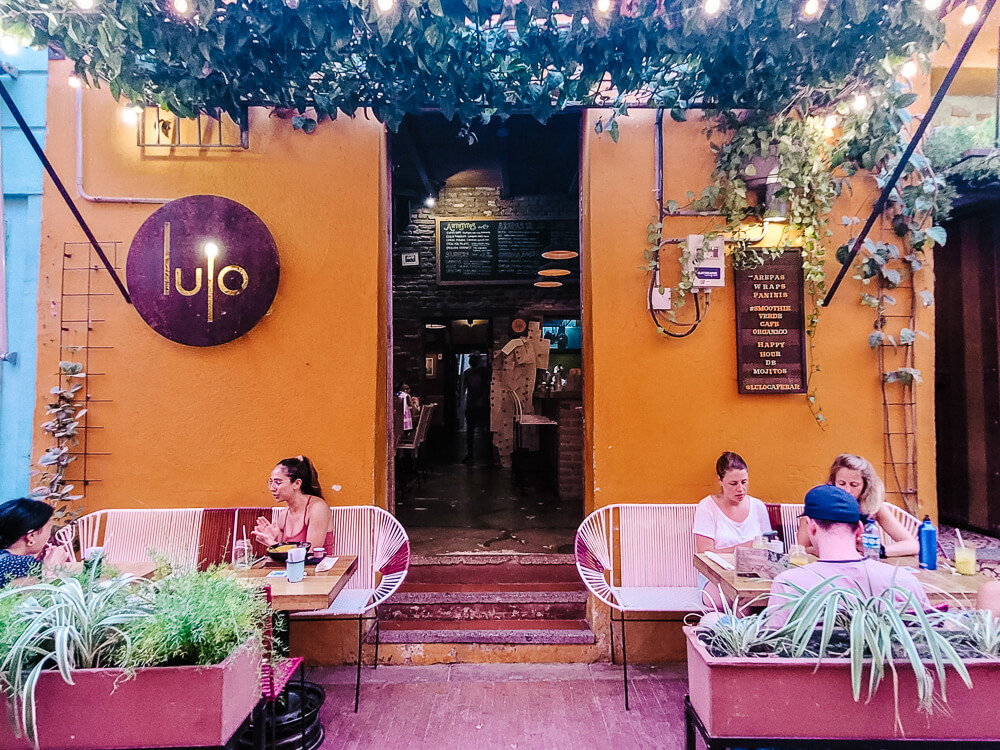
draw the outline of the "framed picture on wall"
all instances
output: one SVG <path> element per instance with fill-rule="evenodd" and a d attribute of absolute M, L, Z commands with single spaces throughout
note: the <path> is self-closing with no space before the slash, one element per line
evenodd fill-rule
<path fill-rule="evenodd" d="M 436 358 L 432 356 L 425 357 L 425 378 L 432 379 L 436 378 Z"/>
<path fill-rule="evenodd" d="M 419 266 L 419 256 L 418 252 L 405 252 L 401 254 L 401 265 L 405 267 Z"/>

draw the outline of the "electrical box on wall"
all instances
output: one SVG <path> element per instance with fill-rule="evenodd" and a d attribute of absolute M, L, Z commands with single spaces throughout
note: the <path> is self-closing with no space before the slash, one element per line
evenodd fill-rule
<path fill-rule="evenodd" d="M 689 235 L 687 243 L 687 274 L 690 279 L 694 289 L 708 289 L 725 286 L 725 239 L 720 236 L 706 242 L 704 235 Z"/>
<path fill-rule="evenodd" d="M 650 292 L 650 305 L 652 310 L 670 310 L 672 305 L 671 298 L 671 289 L 661 287 L 659 271 L 654 271 L 653 287 Z"/>

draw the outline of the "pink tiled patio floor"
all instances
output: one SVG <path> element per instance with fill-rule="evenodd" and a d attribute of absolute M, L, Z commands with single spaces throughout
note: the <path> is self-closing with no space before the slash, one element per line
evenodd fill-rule
<path fill-rule="evenodd" d="M 328 693 L 322 715 L 326 733 L 323 749 L 426 748 L 430 750 L 513 749 L 575 749 L 630 750 L 644 748 L 683 748 L 684 734 L 682 702 L 687 686 L 685 665 L 630 666 L 630 712 L 624 709 L 620 666 L 575 664 L 527 665 L 460 665 L 363 668 L 360 711 L 353 713 L 355 670 L 351 667 L 308 670 L 307 679 L 322 684 Z"/>

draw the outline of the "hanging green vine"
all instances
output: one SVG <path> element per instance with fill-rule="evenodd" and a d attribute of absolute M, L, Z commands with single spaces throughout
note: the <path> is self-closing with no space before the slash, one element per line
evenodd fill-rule
<path fill-rule="evenodd" d="M 183 116 L 220 109 L 237 118 L 246 105 L 269 105 L 314 111 L 319 119 L 370 107 L 375 116 L 395 127 L 405 114 L 432 108 L 467 122 L 528 111 L 541 121 L 566 106 L 610 106 L 623 113 L 634 104 L 665 107 L 678 119 L 689 107 L 752 108 L 776 115 L 798 101 L 825 107 L 849 88 L 883 78 L 882 62 L 889 57 L 928 53 L 941 44 L 943 28 L 935 13 L 910 0 L 830 0 L 816 18 L 803 15 L 801 0 L 729 0 L 718 14 L 707 13 L 701 0 L 621 0 L 602 13 L 592 0 L 259 0 L 97 0 L 92 10 L 82 10 L 70 0 L 0 0 L 2 32 L 36 46 L 55 42 L 75 64 L 76 72 L 92 84 L 106 82 L 115 97 L 161 105 Z"/>

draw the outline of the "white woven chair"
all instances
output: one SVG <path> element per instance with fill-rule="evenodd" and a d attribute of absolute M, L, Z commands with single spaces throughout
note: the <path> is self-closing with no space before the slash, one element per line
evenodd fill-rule
<path fill-rule="evenodd" d="M 53 536 L 56 544 L 63 547 L 67 551 L 69 561 L 75 561 L 76 557 L 73 545 L 73 541 L 75 536 L 75 525 L 70 523 L 58 530 Z"/>
<path fill-rule="evenodd" d="M 375 646 L 375 668 L 377 668 L 380 633 L 377 607 L 398 589 L 407 575 L 410 558 L 410 546 L 407 534 L 397 519 L 383 509 L 372 506 L 331 507 L 332 512 L 334 543 L 330 554 L 337 556 L 352 555 L 358 558 L 358 570 L 327 609 L 291 614 L 292 619 L 353 618 L 358 619 L 358 651 L 355 708 L 357 713 L 359 702 L 363 635 L 363 620 L 374 619 L 376 635 Z M 365 616 L 372 611 L 374 616 Z"/>
<path fill-rule="evenodd" d="M 920 520 L 905 510 L 885 501 L 884 505 L 889 511 L 904 527 L 906 531 L 916 539 L 918 539 Z M 881 527 L 880 530 L 883 545 L 887 545 L 893 541 Z"/>
<path fill-rule="evenodd" d="M 614 663 L 613 623 L 621 622 L 625 706 L 629 708 L 627 672 L 626 612 L 690 612 L 703 610 L 702 595 L 692 561 L 696 549 L 693 531 L 695 505 L 620 504 L 603 507 L 590 514 L 577 530 L 575 549 L 577 568 L 588 590 L 612 609 L 612 659 Z M 615 619 L 615 610 L 621 615 Z"/>
<path fill-rule="evenodd" d="M 197 564 L 202 508 L 182 508 L 178 509 L 114 509 L 104 510 L 81 517 L 78 522 L 82 557 L 93 547 L 103 547 L 105 560 L 110 563 L 140 561 L 152 561 L 155 556 L 164 558 L 176 568 L 194 568 Z"/>
<path fill-rule="evenodd" d="M 792 544 L 796 544 L 798 528 L 799 528 L 799 517 L 804 511 L 804 504 L 781 504 L 780 508 L 783 537 L 785 541 L 786 552 Z"/>

